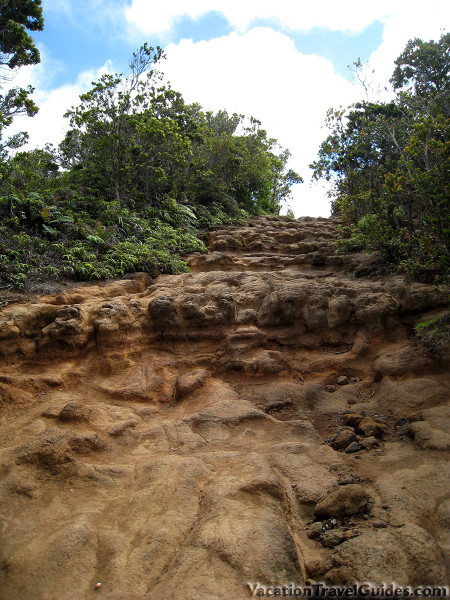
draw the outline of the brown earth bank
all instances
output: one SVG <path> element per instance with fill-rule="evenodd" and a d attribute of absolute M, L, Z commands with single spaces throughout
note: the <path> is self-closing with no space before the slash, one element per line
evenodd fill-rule
<path fill-rule="evenodd" d="M 245 584 L 278 585 L 316 581 L 338 584 L 395 582 L 400 585 L 447 585 L 450 538 L 448 364 L 428 353 L 413 339 L 413 325 L 446 312 L 447 293 L 384 271 L 378 256 L 361 254 L 334 255 L 335 223 L 332 219 L 262 217 L 243 227 L 230 227 L 210 233 L 208 254 L 187 257 L 193 272 L 152 280 L 142 274 L 101 285 L 84 285 L 28 302 L 9 304 L 0 312 L 0 599 L 5 600 L 79 600 L 99 595 L 112 600 L 232 600 L 248 597 Z"/>

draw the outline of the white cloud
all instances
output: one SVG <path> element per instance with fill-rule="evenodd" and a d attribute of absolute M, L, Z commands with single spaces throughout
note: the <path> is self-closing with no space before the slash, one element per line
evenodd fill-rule
<path fill-rule="evenodd" d="M 157 5 L 147 0 L 133 0 L 125 11 L 127 22 L 147 33 L 162 34 L 172 28 L 177 18 L 184 16 L 197 19 L 211 11 L 220 12 L 234 28 L 241 32 L 245 31 L 256 19 L 267 19 L 276 21 L 284 28 L 291 31 L 307 31 L 315 27 L 323 27 L 334 31 L 359 32 L 376 20 L 385 20 L 394 15 L 401 15 L 407 18 L 412 13 L 422 10 L 424 19 L 436 19 L 440 13 L 447 11 L 445 0 L 433 3 L 438 5 L 436 8 L 417 0 L 377 0 L 377 2 L 363 2 L 359 0 L 322 0 L 314 2 L 303 0 L 260 0 L 256 1 L 228 0 L 168 0 Z M 439 12 L 433 14 L 433 8 Z"/>
<path fill-rule="evenodd" d="M 303 214 L 327 216 L 329 212 L 329 201 L 325 196 L 322 188 L 309 186 L 310 171 L 308 165 L 315 159 L 318 148 L 326 133 L 321 127 L 327 109 L 331 106 L 345 105 L 355 100 L 357 91 L 351 83 L 335 72 L 331 63 L 324 58 L 314 55 L 304 55 L 297 51 L 293 42 L 287 35 L 268 28 L 255 28 L 244 34 L 231 33 L 227 36 L 197 43 L 187 40 L 167 46 L 167 60 L 164 65 L 164 72 L 175 88 L 182 92 L 187 102 L 199 101 L 204 108 L 216 111 L 225 108 L 229 113 L 238 112 L 260 119 L 269 136 L 277 138 L 281 145 L 290 149 L 292 153 L 291 166 L 303 176 L 306 183 L 296 187 L 292 206 L 296 214 Z"/>

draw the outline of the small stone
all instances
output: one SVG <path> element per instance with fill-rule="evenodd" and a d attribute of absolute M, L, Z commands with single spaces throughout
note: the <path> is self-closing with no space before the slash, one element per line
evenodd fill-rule
<path fill-rule="evenodd" d="M 64 406 L 59 415 L 60 420 L 65 422 L 76 421 L 87 421 L 89 418 L 89 410 L 80 402 L 75 400 L 71 402 Z"/>
<path fill-rule="evenodd" d="M 326 531 L 332 529 L 333 529 L 338 525 L 338 521 L 336 518 L 332 518 L 323 522 L 323 530 Z"/>
<path fill-rule="evenodd" d="M 342 542 L 346 539 L 346 535 L 343 531 L 336 529 L 338 530 L 334 530 L 328 531 L 324 533 L 322 538 L 322 542 L 324 546 L 330 548 L 334 547 Z"/>
<path fill-rule="evenodd" d="M 343 385 L 348 385 L 349 381 L 348 377 L 346 376 L 339 376 L 337 380 L 337 384 L 342 386 Z"/>
<path fill-rule="evenodd" d="M 361 450 L 361 447 L 357 441 L 353 441 L 350 445 L 345 448 L 345 453 L 355 453 Z"/>
<path fill-rule="evenodd" d="M 359 443 L 360 443 L 360 445 L 363 449 L 367 449 L 369 450 L 380 445 L 378 440 L 373 436 L 370 436 L 366 438 L 362 438 Z"/>
<path fill-rule="evenodd" d="M 340 477 L 338 481 L 338 485 L 348 485 L 354 483 L 355 483 L 355 478 L 351 475 L 345 475 L 341 477 Z"/>
<path fill-rule="evenodd" d="M 387 432 L 387 427 L 383 424 L 378 423 L 371 417 L 366 416 L 359 422 L 358 429 L 366 436 L 380 436 Z"/>
<path fill-rule="evenodd" d="M 322 522 L 315 522 L 308 528 L 307 537 L 311 539 L 318 539 L 321 535 L 323 530 L 323 526 Z"/>
<path fill-rule="evenodd" d="M 383 520 L 379 519 L 372 522 L 372 526 L 375 528 L 385 528 L 389 525 Z"/>
<path fill-rule="evenodd" d="M 314 509 L 314 514 L 316 518 L 337 518 L 348 517 L 365 512 L 368 506 L 370 497 L 366 490 L 361 485 L 355 484 L 351 484 L 337 489 L 331 492 L 321 499 L 316 505 Z"/>
<path fill-rule="evenodd" d="M 332 393 L 336 391 L 337 389 L 336 385 L 325 385 L 325 390 L 330 393 Z"/>
<path fill-rule="evenodd" d="M 332 447 L 337 450 L 342 450 L 348 447 L 351 443 L 355 441 L 356 439 L 355 433 L 351 430 L 345 429 L 338 433 L 335 437 L 332 442 Z"/>

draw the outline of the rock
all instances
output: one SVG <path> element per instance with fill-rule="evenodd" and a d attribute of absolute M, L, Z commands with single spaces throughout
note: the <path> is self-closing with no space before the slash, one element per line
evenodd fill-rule
<path fill-rule="evenodd" d="M 323 530 L 323 526 L 322 522 L 314 522 L 316 523 L 312 523 L 308 529 L 308 533 L 307 531 L 308 538 L 313 539 L 318 539 L 321 535 Z"/>
<path fill-rule="evenodd" d="M 351 484 L 356 482 L 356 480 L 354 476 L 350 475 L 344 475 L 339 478 L 338 483 L 340 485 L 346 485 Z"/>
<path fill-rule="evenodd" d="M 385 528 L 389 525 L 383 520 L 379 519 L 378 520 L 374 520 L 372 523 L 372 526 L 377 529 L 384 528 Z"/>
<path fill-rule="evenodd" d="M 332 447 L 337 450 L 342 450 L 348 447 L 352 442 L 356 440 L 355 432 L 351 430 L 343 430 L 338 433 L 335 437 L 332 442 Z"/>
<path fill-rule="evenodd" d="M 339 376 L 336 383 L 339 385 L 343 386 L 349 384 L 349 380 L 347 376 Z"/>
<path fill-rule="evenodd" d="M 83 404 L 76 400 L 66 404 L 59 414 L 59 419 L 65 422 L 88 421 L 90 412 L 88 408 Z"/>
<path fill-rule="evenodd" d="M 136 427 L 138 423 L 138 419 L 131 419 L 121 422 L 110 427 L 107 432 L 111 437 L 115 437 L 123 435 L 127 431 L 131 428 Z"/>
<path fill-rule="evenodd" d="M 415 443 L 422 449 L 442 450 L 441 451 L 450 449 L 450 434 L 445 431 L 431 427 L 430 423 L 426 421 L 418 421 L 409 425 L 408 432 L 413 438 Z"/>
<path fill-rule="evenodd" d="M 358 430 L 365 436 L 372 436 L 379 437 L 386 433 L 387 433 L 387 427 L 383 424 L 376 422 L 372 417 L 366 416 L 360 422 L 358 426 Z"/>
<path fill-rule="evenodd" d="M 179 376 L 176 382 L 175 389 L 175 396 L 176 400 L 180 400 L 199 388 L 204 385 L 208 375 L 208 371 L 205 369 L 197 369 Z"/>
<path fill-rule="evenodd" d="M 336 298 L 331 299 L 328 304 L 327 317 L 328 321 L 328 325 L 330 328 L 334 328 L 340 325 L 347 323 L 349 319 L 351 312 L 351 302 L 349 297 L 345 295 L 341 295 Z"/>
<path fill-rule="evenodd" d="M 9 411 L 15 410 L 20 406 L 31 406 L 36 400 L 30 392 L 25 391 L 14 385 L 8 385 L 0 382 L 0 415 Z"/>
<path fill-rule="evenodd" d="M 333 491 L 328 494 L 318 502 L 314 509 L 314 514 L 316 518 L 327 518 L 334 517 L 339 518 L 352 516 L 366 512 L 369 505 L 370 496 L 366 490 L 360 485 L 354 484 L 350 484 Z"/>
<path fill-rule="evenodd" d="M 256 323 L 257 319 L 257 315 L 255 311 L 251 309 L 246 309 L 241 311 L 237 314 L 236 321 L 237 324 L 247 324 Z"/>
<path fill-rule="evenodd" d="M 92 432 L 80 435 L 70 430 L 63 430 L 56 427 L 46 430 L 19 449 L 16 461 L 20 464 L 36 465 L 53 474 L 62 473 L 69 470 L 71 474 L 82 474 L 83 466 L 76 459 L 76 455 L 85 455 L 106 450 L 108 446 L 107 442 L 96 433 Z"/>
<path fill-rule="evenodd" d="M 446 570 L 442 561 L 442 551 L 435 540 L 425 530 L 414 524 L 408 522 L 404 527 L 397 529 L 371 529 L 365 530 L 364 535 L 348 540 L 344 545 L 337 546 L 333 556 L 334 566 L 327 574 L 327 583 L 338 583 L 343 581 L 371 581 L 386 582 L 395 581 L 397 585 L 446 585 L 447 578 Z"/>
<path fill-rule="evenodd" d="M 364 449 L 372 449 L 376 447 L 380 446 L 380 444 L 378 440 L 373 436 L 368 436 L 370 437 L 360 439 L 359 441 L 359 445 Z"/>
<path fill-rule="evenodd" d="M 337 389 L 336 385 L 325 385 L 324 388 L 327 392 L 332 393 L 336 391 Z"/>
<path fill-rule="evenodd" d="M 332 548 L 336 546 L 342 542 L 347 538 L 344 532 L 338 529 L 325 532 L 322 537 L 322 544 L 328 548 Z"/>
<path fill-rule="evenodd" d="M 353 441 L 350 445 L 345 448 L 345 452 L 348 454 L 355 453 L 361 450 L 361 447 L 357 441 Z"/>
<path fill-rule="evenodd" d="M 352 413 L 348 413 L 343 415 L 342 420 L 343 425 L 350 426 L 356 428 L 364 417 L 360 414 Z"/>

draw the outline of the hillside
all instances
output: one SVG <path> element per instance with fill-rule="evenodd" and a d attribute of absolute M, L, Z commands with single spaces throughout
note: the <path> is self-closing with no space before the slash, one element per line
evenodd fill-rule
<path fill-rule="evenodd" d="M 185 599 L 206 600 L 247 598 L 246 583 L 272 585 L 303 584 L 308 580 L 332 583 L 395 582 L 401 585 L 446 584 L 450 544 L 448 366 L 440 352 L 428 352 L 414 336 L 414 326 L 446 313 L 447 291 L 388 272 L 376 253 L 335 255 L 336 219 L 261 217 L 243 226 L 212 230 L 206 243 L 209 252 L 186 257 L 192 272 L 153 278 L 139 273 L 120 280 L 69 287 L 61 293 L 6 305 L 0 312 L 0 425 L 1 455 L 0 488 L 0 599 L 5 600 L 77 600 L 101 594 L 111 600 Z"/>

